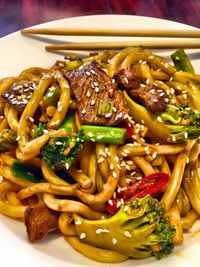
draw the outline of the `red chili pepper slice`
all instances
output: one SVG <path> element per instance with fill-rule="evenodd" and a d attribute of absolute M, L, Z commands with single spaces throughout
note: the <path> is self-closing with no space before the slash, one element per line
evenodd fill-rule
<path fill-rule="evenodd" d="M 125 190 L 118 194 L 117 198 L 111 200 L 113 205 L 110 205 L 108 202 L 106 205 L 106 210 L 113 214 L 117 212 L 119 208 L 117 207 L 117 203 L 119 199 L 119 198 L 123 198 L 124 202 L 127 203 L 137 198 L 141 198 L 147 195 L 154 195 L 160 191 L 167 183 L 169 179 L 169 178 L 168 174 L 162 172 L 158 172 L 147 176 L 136 182 L 130 186 Z"/>
<path fill-rule="evenodd" d="M 129 140 L 134 134 L 134 128 L 133 127 L 128 125 L 129 124 L 122 124 L 121 127 L 126 129 L 127 131 L 126 136 Z"/>

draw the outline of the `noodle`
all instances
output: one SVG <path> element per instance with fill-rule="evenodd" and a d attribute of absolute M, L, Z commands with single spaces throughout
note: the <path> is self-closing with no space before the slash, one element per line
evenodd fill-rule
<path fill-rule="evenodd" d="M 109 210 L 109 205 L 113 208 L 115 203 L 117 210 L 133 200 L 141 183 L 144 191 L 156 198 L 165 208 L 165 216 L 174 227 L 176 231 L 173 238 L 173 245 L 180 244 L 184 241 L 184 232 L 191 228 L 200 215 L 200 177 L 199 173 L 200 163 L 200 145 L 197 136 L 191 142 L 187 138 L 189 134 L 186 130 L 182 135 L 174 131 L 171 139 L 159 127 L 157 122 L 169 124 L 174 120 L 173 126 L 180 126 L 177 117 L 171 117 L 173 109 L 181 111 L 183 115 L 194 109 L 194 113 L 198 116 L 200 109 L 200 75 L 179 71 L 161 57 L 152 53 L 148 49 L 128 47 L 120 51 L 106 51 L 80 59 L 70 55 L 66 62 L 58 61 L 49 69 L 34 67 L 25 70 L 17 77 L 0 79 L 0 135 L 8 130 L 16 135 L 12 149 L 4 148 L 4 141 L 0 146 L 0 193 L 0 213 L 10 217 L 26 221 L 26 211 L 43 204 L 45 208 L 55 212 L 59 230 L 64 235 L 67 242 L 75 249 L 90 258 L 100 262 L 113 263 L 122 262 L 130 258 L 119 251 L 114 235 L 112 239 L 117 248 L 115 251 L 92 246 L 81 241 L 76 225 L 76 217 L 81 216 L 88 220 L 100 220 L 111 217 L 115 212 Z M 96 112 L 102 120 L 106 118 L 108 120 L 115 114 L 114 124 L 96 123 L 95 118 L 92 126 L 103 127 L 110 129 L 109 142 L 103 140 L 101 134 L 94 138 L 92 133 L 88 132 L 87 140 L 84 133 L 82 123 L 86 110 L 81 113 L 78 105 L 87 105 L 87 103 L 79 103 L 70 82 L 65 75 L 68 65 L 68 61 L 76 65 L 76 60 L 83 66 L 74 67 L 80 70 L 89 63 L 96 61 L 115 87 L 109 91 L 111 100 L 106 100 L 106 91 L 109 83 L 104 85 L 105 95 L 100 99 L 102 106 L 96 107 Z M 142 119 L 141 108 L 138 112 L 130 108 L 130 102 L 137 98 L 130 94 L 146 86 L 150 88 L 153 95 L 158 87 L 159 97 L 165 96 L 164 102 L 171 111 L 170 117 L 160 117 L 161 112 L 145 111 L 145 119 L 150 121 L 149 125 Z M 13 103 L 5 100 L 5 94 L 12 90 L 20 89 L 26 91 L 30 83 L 34 83 L 31 95 L 21 111 Z M 96 80 L 89 85 L 97 94 L 102 90 L 101 81 L 97 79 L 97 74 L 93 69 L 87 74 L 86 85 L 90 83 L 89 77 L 93 74 Z M 117 98 L 117 103 L 114 107 L 115 92 L 117 85 L 125 91 L 118 93 L 128 107 L 126 115 L 119 114 L 121 100 Z M 164 175 L 170 179 L 155 193 L 151 193 L 152 184 L 159 188 L 156 178 L 149 179 L 153 176 Z M 147 257 L 144 247 L 137 249 L 133 248 L 133 258 L 143 258 Z M 117 143 L 113 135 L 112 129 L 119 129 L 125 132 L 123 140 Z M 93 116 L 92 109 L 98 99 L 93 98 L 92 92 L 87 91 L 86 96 L 90 101 L 89 115 Z M 56 163 L 50 164 L 52 158 L 43 151 L 50 145 L 52 140 L 56 140 L 54 148 L 51 152 Z M 130 73 L 132 65 L 137 71 L 130 74 L 136 76 L 127 80 L 128 76 L 119 81 L 118 73 Z M 191 126 L 191 115 L 181 117 L 181 126 Z M 140 233 L 141 239 L 152 232 L 155 226 L 150 226 L 145 233 Z M 151 244 L 152 253 L 160 251 L 160 244 Z M 67 119 L 69 114 L 73 114 L 73 126 L 69 127 Z M 17 172 L 13 172 L 13 166 L 20 162 L 21 169 Z M 128 188 L 133 190 L 130 200 L 125 198 Z M 107 235 L 110 230 L 102 228 L 96 230 L 98 235 L 103 229 Z M 133 237 L 126 230 L 123 235 L 127 238 Z M 61 158 L 59 158 L 59 147 L 64 150 Z M 81 142 L 76 155 L 76 142 Z M 142 184 L 144 176 L 148 184 Z M 80 81 L 83 92 L 85 84 Z M 123 82 L 127 84 L 127 88 L 123 89 Z M 157 100 L 153 99 L 154 104 L 158 106 Z M 164 138 L 159 138 L 159 134 L 163 134 Z M 143 101 L 141 107 L 146 107 Z M 64 162 L 67 156 L 69 161 Z M 131 216 L 137 217 L 138 213 Z M 129 82 L 134 84 L 129 86 Z M 62 146 L 66 142 L 66 147 Z"/>

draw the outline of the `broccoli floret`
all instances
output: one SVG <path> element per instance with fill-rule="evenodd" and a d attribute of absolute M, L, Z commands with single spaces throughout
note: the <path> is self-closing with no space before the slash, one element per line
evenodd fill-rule
<path fill-rule="evenodd" d="M 4 152 L 8 152 L 13 150 L 15 149 L 17 145 L 17 141 L 16 140 L 17 136 L 15 132 L 11 129 L 5 129 L 0 132 L 0 153 Z"/>
<path fill-rule="evenodd" d="M 46 124 L 45 124 L 41 122 L 40 121 L 38 125 L 34 127 L 33 135 L 33 139 L 43 135 L 45 130 L 47 130 L 47 128 Z"/>
<path fill-rule="evenodd" d="M 97 220 L 88 220 L 83 218 L 76 214 L 74 214 L 75 225 L 80 241 L 96 247 L 113 250 L 125 255 L 135 258 L 144 258 L 154 256 L 158 259 L 162 258 L 162 257 L 171 253 L 173 249 L 173 236 L 175 231 L 164 216 L 165 210 L 164 208 L 157 200 L 150 196 L 146 196 L 146 197 L 132 201 L 125 205 L 121 206 L 120 210 L 113 216 L 107 219 Z"/>
<path fill-rule="evenodd" d="M 171 108 L 162 113 L 157 115 L 149 111 L 143 106 L 137 103 L 132 99 L 128 95 L 124 90 L 124 96 L 128 105 L 130 114 L 136 122 L 143 123 L 148 127 L 148 135 L 158 141 L 163 143 L 167 142 L 176 141 L 186 141 L 191 139 L 195 139 L 199 138 L 200 134 L 200 113 L 187 107 Z"/>
<path fill-rule="evenodd" d="M 64 137 L 50 138 L 49 142 L 41 149 L 41 153 L 45 162 L 50 166 L 53 170 L 61 168 L 67 169 L 74 163 L 82 148 L 82 144 L 84 137 L 84 132 L 80 131 L 77 135 Z"/>
<path fill-rule="evenodd" d="M 169 108 L 164 112 L 160 114 L 160 116 L 164 123 L 172 123 L 170 124 L 165 124 L 168 129 L 170 132 L 171 138 L 176 138 L 173 140 L 184 140 L 197 139 L 200 135 L 200 114 L 199 112 L 192 109 L 185 105 L 183 106 L 178 107 L 180 108 Z"/>

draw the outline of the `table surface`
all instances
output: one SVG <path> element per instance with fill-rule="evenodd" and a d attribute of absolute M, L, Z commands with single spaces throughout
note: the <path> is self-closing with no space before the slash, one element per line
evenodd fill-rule
<path fill-rule="evenodd" d="M 37 24 L 49 21 L 70 17 L 101 14 L 120 14 L 139 15 L 167 19 L 192 25 L 200 28 L 200 21 L 199 17 L 200 9 L 200 0 L 77 0 L 11 0 L 0 0 L 0 35 L 1 37 L 18 30 Z"/>

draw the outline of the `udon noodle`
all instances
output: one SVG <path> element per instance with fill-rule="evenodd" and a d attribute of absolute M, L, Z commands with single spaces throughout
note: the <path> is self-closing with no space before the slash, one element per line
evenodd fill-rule
<path fill-rule="evenodd" d="M 131 138 L 126 139 L 123 144 L 117 144 L 89 141 L 83 142 L 83 147 L 74 163 L 64 170 L 67 175 L 73 178 L 73 183 L 60 177 L 58 173 L 47 164 L 40 151 L 49 141 L 53 137 L 64 137 L 73 135 L 60 127 L 69 112 L 75 112 L 75 133 L 81 128 L 81 122 L 77 110 L 76 101 L 72 95 L 69 82 L 62 74 L 67 71 L 67 63 L 60 61 L 48 69 L 33 67 L 25 70 L 16 77 L 1 78 L 0 83 L 0 95 L 5 95 L 10 89 L 19 88 L 26 88 L 30 85 L 33 89 L 32 95 L 27 99 L 26 95 L 21 94 L 21 100 L 25 107 L 21 112 L 3 99 L 0 100 L 0 132 L 10 128 L 16 135 L 17 145 L 10 151 L 0 153 L 0 213 L 9 217 L 16 219 L 24 220 L 24 215 L 27 208 L 38 203 L 44 203 L 46 207 L 56 212 L 58 219 L 58 228 L 65 237 L 69 244 L 81 253 L 95 260 L 103 262 L 118 262 L 126 260 L 128 256 L 114 251 L 90 246 L 81 242 L 82 237 L 78 236 L 73 216 L 77 214 L 89 220 L 100 220 L 109 216 L 106 207 L 106 203 L 111 202 L 116 193 L 146 176 L 161 172 L 169 175 L 169 180 L 165 187 L 159 192 L 158 200 L 165 205 L 166 215 L 176 230 L 173 240 L 174 245 L 183 243 L 184 237 L 183 233 L 191 228 L 200 215 L 200 190 L 199 173 L 200 161 L 199 157 L 200 145 L 197 138 L 186 141 L 180 142 L 174 138 L 170 140 L 160 140 L 148 137 L 149 128 L 142 119 L 134 118 L 134 110 L 129 112 L 128 123 L 134 131 Z M 138 48 L 127 48 L 120 51 L 105 51 L 82 59 L 83 65 L 74 67 L 75 70 L 95 60 L 99 65 L 112 79 L 116 73 L 123 69 L 127 70 L 129 66 L 135 65 L 139 68 L 146 83 L 158 86 L 167 96 L 168 105 L 177 108 L 184 105 L 198 113 L 200 109 L 200 76 L 186 72 L 177 71 L 175 67 L 167 62 L 161 57 L 146 49 Z M 15 176 L 12 171 L 12 165 L 17 160 L 30 166 L 42 171 L 43 180 L 37 183 Z M 44 109 L 41 105 L 42 101 L 47 93 L 51 95 L 51 88 L 56 84 L 60 89 L 60 93 L 56 103 L 47 103 Z M 41 136 L 33 137 L 34 128 L 40 122 L 44 123 L 47 127 Z M 118 201 L 118 208 L 124 205 L 123 201 Z M 125 99 L 129 102 L 129 96 L 125 95 Z M 67 154 L 74 147 L 69 147 Z"/>

